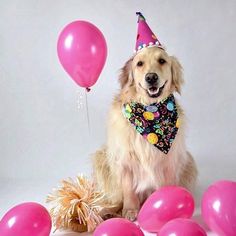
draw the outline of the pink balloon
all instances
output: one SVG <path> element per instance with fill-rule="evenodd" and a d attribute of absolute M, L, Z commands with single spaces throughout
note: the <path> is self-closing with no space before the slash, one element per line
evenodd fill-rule
<path fill-rule="evenodd" d="M 74 21 L 66 26 L 62 31 L 59 36 L 57 44 L 57 51 L 60 62 L 65 70 L 70 76 L 79 86 L 87 88 L 92 86 L 96 83 L 103 68 L 106 60 L 107 54 L 107 47 L 105 39 L 103 35 L 99 29 L 94 25 L 88 22 L 84 21 Z"/>
<path fill-rule="evenodd" d="M 176 186 L 166 186 L 168 187 L 163 187 L 153 193 L 146 201 L 143 205 L 139 213 L 138 218 L 139 225 L 145 230 L 151 232 L 158 232 L 164 224 L 173 219 L 178 218 L 189 218 L 192 216 L 194 209 L 194 200 L 190 192 L 184 188 Z"/>
<path fill-rule="evenodd" d="M 158 235 L 159 236 L 207 236 L 207 235 L 203 228 L 198 224 L 192 220 L 188 219 L 179 218 L 170 221 L 163 226 L 160 231 Z"/>
<path fill-rule="evenodd" d="M 107 220 L 100 224 L 96 229 L 93 234 L 93 236 L 144 236 L 144 234 L 138 226 L 131 222 L 125 219 L 121 218 L 114 218 Z"/>
<path fill-rule="evenodd" d="M 51 218 L 47 210 L 41 205 L 37 203 L 29 202 L 27 203 L 19 204 L 8 211 L 4 216 L 0 222 L 0 235 L 3 236 L 49 236 L 51 229 Z"/>
<path fill-rule="evenodd" d="M 202 211 L 202 215 L 206 223 L 212 231 L 214 231 L 222 236 L 236 236 L 236 182 L 230 181 L 218 181 L 210 186 L 205 192 L 202 199 L 202 203 L 201 207 Z"/>

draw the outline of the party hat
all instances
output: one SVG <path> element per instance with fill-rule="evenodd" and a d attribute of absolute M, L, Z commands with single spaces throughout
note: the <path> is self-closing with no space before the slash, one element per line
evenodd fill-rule
<path fill-rule="evenodd" d="M 135 50 L 136 52 L 146 47 L 155 46 L 159 47 L 163 49 L 163 48 L 160 42 L 156 36 L 152 31 L 147 23 L 145 18 L 144 17 L 141 12 L 136 12 L 136 13 L 138 16 L 138 29 L 137 34 L 136 45 Z"/>

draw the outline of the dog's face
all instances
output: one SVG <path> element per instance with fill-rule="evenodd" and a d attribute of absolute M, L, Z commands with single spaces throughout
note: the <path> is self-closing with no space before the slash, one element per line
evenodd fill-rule
<path fill-rule="evenodd" d="M 121 83 L 122 88 L 128 89 L 135 88 L 136 92 L 142 101 L 152 102 L 159 101 L 166 97 L 171 93 L 175 91 L 180 92 L 181 86 L 183 82 L 182 75 L 181 66 L 176 58 L 169 56 L 163 49 L 156 47 L 150 47 L 143 49 L 127 62 L 120 77 Z"/>
<path fill-rule="evenodd" d="M 134 58 L 132 64 L 132 69 L 134 82 L 138 93 L 151 98 L 157 98 L 163 94 L 164 90 L 169 90 L 171 83 L 172 78 L 171 67 L 171 61 L 169 57 L 165 52 L 165 51 L 156 47 L 148 48 L 141 50 Z"/>

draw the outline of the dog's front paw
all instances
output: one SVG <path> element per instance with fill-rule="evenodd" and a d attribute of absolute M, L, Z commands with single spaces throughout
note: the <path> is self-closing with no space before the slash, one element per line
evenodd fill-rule
<path fill-rule="evenodd" d="M 122 212 L 122 217 L 123 217 L 131 221 L 135 221 L 137 218 L 137 217 L 139 210 L 137 209 L 123 209 Z"/>

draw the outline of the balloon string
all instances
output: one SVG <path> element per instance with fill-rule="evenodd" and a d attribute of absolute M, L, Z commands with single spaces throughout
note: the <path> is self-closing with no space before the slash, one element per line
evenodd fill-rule
<path fill-rule="evenodd" d="M 86 110 L 87 121 L 89 136 L 90 134 L 90 124 L 89 111 L 88 104 L 87 93 L 88 93 L 85 89 L 85 96 Z"/>

